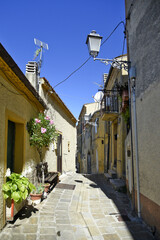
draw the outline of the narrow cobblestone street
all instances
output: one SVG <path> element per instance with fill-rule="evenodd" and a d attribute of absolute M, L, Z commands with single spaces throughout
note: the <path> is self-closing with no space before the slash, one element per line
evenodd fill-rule
<path fill-rule="evenodd" d="M 56 239 L 71 240 L 120 240 L 150 240 L 154 238 L 145 225 L 139 222 L 137 218 L 132 216 L 129 200 L 125 194 L 115 191 L 107 181 L 103 175 L 90 175 L 84 176 L 76 173 L 74 174 L 66 175 L 57 186 L 42 203 L 34 207 L 30 206 L 26 207 L 26 211 L 21 214 L 17 220 L 13 224 L 9 223 L 3 230 L 0 235 L 0 240 L 52 240 Z"/>

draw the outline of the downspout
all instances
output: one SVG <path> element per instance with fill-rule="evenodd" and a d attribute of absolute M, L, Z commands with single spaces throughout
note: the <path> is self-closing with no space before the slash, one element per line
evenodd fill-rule
<path fill-rule="evenodd" d="M 132 93 L 133 109 L 133 115 L 134 129 L 135 145 L 136 164 L 136 171 L 137 187 L 137 207 L 138 217 L 141 218 L 140 195 L 140 189 L 139 172 L 139 163 L 138 148 L 138 144 L 137 127 L 137 120 L 136 109 L 136 105 L 135 88 L 135 68 L 132 67 L 130 70 L 130 78 L 132 86 Z"/>
<path fill-rule="evenodd" d="M 135 185 L 134 174 L 135 176 L 134 171 L 135 173 L 134 169 L 134 165 L 133 150 L 133 137 L 132 122 L 132 118 L 131 103 L 131 88 L 130 79 L 128 75 L 128 84 L 129 100 L 129 110 L 130 118 L 129 122 L 130 126 L 131 138 L 130 137 L 131 143 L 131 151 L 132 155 L 131 153 L 132 163 L 132 185 L 133 183 L 132 190 L 132 202 L 133 206 L 132 208 L 134 212 L 135 210 Z"/>
<path fill-rule="evenodd" d="M 129 106 L 130 122 L 131 139 L 131 150 L 132 156 L 131 154 L 132 158 L 132 185 L 133 183 L 132 189 L 133 193 L 132 194 L 133 208 L 133 212 L 135 209 L 135 187 L 134 174 L 135 170 L 134 172 L 134 167 L 133 150 L 133 140 L 132 123 L 132 119 L 131 102 L 131 88 L 130 77 L 128 77 L 128 84 L 129 100 Z M 125 30 L 127 46 L 127 57 L 129 62 L 130 62 L 129 39 L 129 35 L 127 29 L 127 20 L 131 19 L 130 18 L 130 12 L 128 15 L 127 10 L 127 1 L 125 0 L 125 11 L 126 21 Z M 131 67 L 129 64 L 128 70 L 130 70 L 130 66 Z"/>
<path fill-rule="evenodd" d="M 107 173 L 109 169 L 109 163 L 110 149 L 110 122 L 108 122 L 108 145 L 107 158 Z"/>

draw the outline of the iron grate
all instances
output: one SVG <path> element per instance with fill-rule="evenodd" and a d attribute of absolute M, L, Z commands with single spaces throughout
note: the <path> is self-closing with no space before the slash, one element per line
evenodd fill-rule
<path fill-rule="evenodd" d="M 56 188 L 65 189 L 70 190 L 74 190 L 76 185 L 68 184 L 58 183 L 56 186 Z"/>

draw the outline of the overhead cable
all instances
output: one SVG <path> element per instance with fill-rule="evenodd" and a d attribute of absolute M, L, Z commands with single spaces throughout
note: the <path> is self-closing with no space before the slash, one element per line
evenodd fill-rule
<path fill-rule="evenodd" d="M 63 80 L 54 86 L 53 88 L 55 88 L 67 80 L 75 73 L 79 70 L 90 60 L 91 56 L 84 62 L 82 63 L 84 64 L 82 64 L 75 70 L 70 74 Z M 103 45 L 112 35 L 121 24 L 123 24 L 125 30 L 125 25 L 124 21 L 122 21 L 117 24 L 117 25 L 109 35 L 101 44 L 102 47 Z"/>

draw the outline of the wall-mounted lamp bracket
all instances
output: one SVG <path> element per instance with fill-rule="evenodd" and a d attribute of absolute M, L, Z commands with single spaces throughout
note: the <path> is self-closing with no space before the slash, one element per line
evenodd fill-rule
<path fill-rule="evenodd" d="M 105 64 L 106 65 L 110 64 L 111 66 L 115 68 L 122 69 L 126 70 L 128 73 L 129 69 L 130 63 L 129 61 L 125 61 L 121 60 L 114 58 L 116 59 L 108 59 L 94 58 L 94 61 L 98 60 L 99 61 Z"/>

